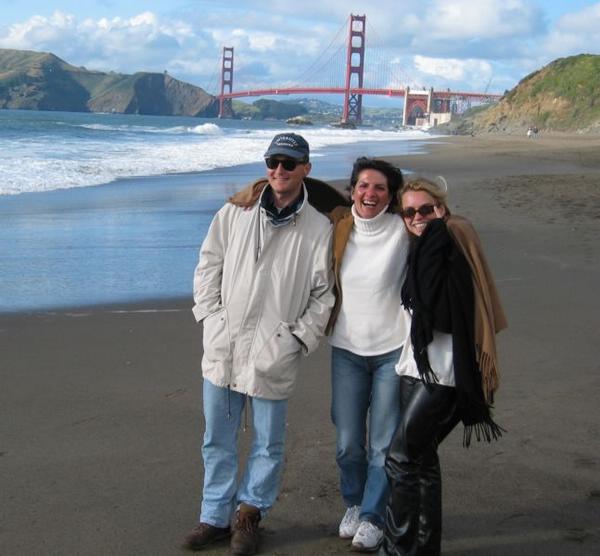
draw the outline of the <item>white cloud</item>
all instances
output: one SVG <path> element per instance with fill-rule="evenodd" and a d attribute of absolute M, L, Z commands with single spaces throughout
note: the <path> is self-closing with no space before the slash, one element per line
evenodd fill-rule
<path fill-rule="evenodd" d="M 600 33 L 600 2 L 588 7 L 578 12 L 565 14 L 558 21 L 556 26 L 559 31 L 571 33 L 581 33 L 592 34 L 596 36 Z"/>
<path fill-rule="evenodd" d="M 304 0 L 302 4 L 304 13 L 309 14 L 316 19 L 331 21 L 335 18 L 341 26 L 351 13 L 359 15 L 367 15 L 367 36 L 374 30 L 378 36 L 376 40 L 383 39 L 389 44 L 410 44 L 425 46 L 428 42 L 447 39 L 451 40 L 461 38 L 481 38 L 492 39 L 536 34 L 543 29 L 543 14 L 537 3 L 530 0 L 424 0 L 418 2 L 399 2 L 395 0 L 380 0 L 371 7 L 366 7 L 363 0 L 347 0 L 343 2 L 329 2 L 325 0 Z M 277 8 L 280 13 L 297 14 L 297 4 L 293 2 L 279 2 Z M 265 7 L 272 2 L 263 0 L 254 0 L 252 4 Z"/>
<path fill-rule="evenodd" d="M 272 51 L 279 46 L 279 41 L 277 36 L 273 34 L 263 33 L 259 34 L 253 34 L 249 35 L 249 45 L 252 50 L 258 52 L 265 52 Z"/>
<path fill-rule="evenodd" d="M 37 48 L 39 44 L 52 43 L 60 40 L 63 33 L 68 32 L 74 28 L 74 17 L 57 11 L 49 18 L 37 15 L 32 17 L 23 23 L 17 23 L 8 27 L 7 33 L 4 37 L 0 37 L 0 45 L 7 48 L 26 49 Z"/>
<path fill-rule="evenodd" d="M 470 0 L 434 0 L 425 12 L 424 25 L 426 38 L 443 39 L 474 38 L 499 39 L 536 33 L 540 24 L 540 12 L 529 2 L 522 0 L 478 0 L 474 2 Z"/>
<path fill-rule="evenodd" d="M 464 60 L 454 59 L 433 58 L 416 55 L 414 58 L 414 67 L 420 72 L 428 76 L 433 76 L 444 80 L 457 82 L 462 81 L 475 82 L 480 83 L 489 80 L 493 72 L 492 68 L 489 62 L 483 60 L 473 59 L 468 59 Z"/>
<path fill-rule="evenodd" d="M 57 11 L 50 17 L 34 16 L 22 23 L 14 24 L 8 27 L 4 35 L 0 37 L 0 47 L 11 48 L 50 51 L 76 65 L 85 65 L 95 69 L 108 69 L 120 71 L 133 71 L 145 69 L 161 70 L 168 66 L 169 61 L 180 49 L 184 43 L 197 41 L 196 48 L 206 43 L 204 38 L 195 34 L 192 28 L 184 22 L 161 22 L 154 13 L 147 11 L 130 18 L 121 17 L 77 20 L 74 16 Z"/>
<path fill-rule="evenodd" d="M 579 53 L 600 53 L 600 3 L 597 3 L 578 12 L 569 13 L 562 16 L 556 23 L 555 27 L 545 39 L 542 45 L 544 52 L 554 57 L 566 56 Z"/>
<path fill-rule="evenodd" d="M 237 27 L 232 29 L 228 28 L 216 29 L 211 32 L 215 43 L 241 48 L 245 48 L 248 53 L 256 53 L 260 54 L 269 53 L 285 58 L 289 53 L 306 54 L 312 52 L 317 54 L 323 46 L 318 36 L 306 34 L 300 35 L 281 30 L 277 32 L 266 30 L 256 29 L 250 30 L 247 26 L 243 28 Z"/>

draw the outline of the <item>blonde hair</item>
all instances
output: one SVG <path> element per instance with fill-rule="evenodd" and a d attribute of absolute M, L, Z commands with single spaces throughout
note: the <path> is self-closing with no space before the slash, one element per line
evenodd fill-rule
<path fill-rule="evenodd" d="M 409 191 L 424 191 L 434 198 L 434 200 L 445 208 L 447 216 L 450 212 L 447 203 L 447 193 L 448 189 L 446 180 L 442 176 L 438 176 L 439 183 L 430 179 L 420 176 L 416 176 L 407 178 L 403 186 L 398 193 L 399 204 L 402 208 L 402 198 L 404 194 Z"/>

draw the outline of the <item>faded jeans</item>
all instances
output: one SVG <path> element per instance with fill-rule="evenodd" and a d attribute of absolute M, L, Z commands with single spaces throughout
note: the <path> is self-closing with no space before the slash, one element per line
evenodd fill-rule
<path fill-rule="evenodd" d="M 385 509 L 389 492 L 388 482 L 384 468 L 388 448 L 400 418 L 399 377 L 394 370 L 402 348 L 383 354 L 374 356 L 361 356 L 344 349 L 332 347 L 332 399 L 331 414 L 337 435 L 337 461 L 340 473 L 341 492 L 345 503 L 348 507 L 357 505 L 361 507 L 360 518 L 383 528 L 385 521 Z"/>
<path fill-rule="evenodd" d="M 204 414 L 206 426 L 202 451 L 204 463 L 204 482 L 200 521 L 218 527 L 227 527 L 238 504 L 242 502 L 259 508 L 263 516 L 273 504 L 278 494 L 283 464 L 287 409 L 287 400 L 271 400 L 247 396 L 213 384 L 205 379 L 203 385 Z M 237 483 L 238 459 L 237 439 L 245 402 L 250 402 L 253 433 L 253 439 L 241 481 Z"/>

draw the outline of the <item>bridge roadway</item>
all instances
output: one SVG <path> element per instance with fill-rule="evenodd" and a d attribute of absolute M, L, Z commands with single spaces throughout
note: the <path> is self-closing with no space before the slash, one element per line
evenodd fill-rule
<path fill-rule="evenodd" d="M 224 99 L 263 96 L 298 94 L 337 94 L 344 95 L 348 91 L 342 87 L 298 87 L 296 88 L 278 88 L 262 89 L 225 93 L 217 96 Z M 482 93 L 447 91 L 433 91 L 435 98 L 442 98 L 453 99 L 458 97 L 466 99 L 482 100 L 486 99 L 497 100 L 501 98 L 501 95 Z M 394 97 L 406 97 L 406 89 L 353 88 L 349 89 L 350 94 L 363 95 L 376 95 Z M 427 95 L 428 91 L 409 90 L 411 95 Z"/>

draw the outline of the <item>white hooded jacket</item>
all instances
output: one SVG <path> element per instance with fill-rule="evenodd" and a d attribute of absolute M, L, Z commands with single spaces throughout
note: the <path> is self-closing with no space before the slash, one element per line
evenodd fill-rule
<path fill-rule="evenodd" d="M 301 352 L 310 353 L 316 348 L 325 328 L 334 302 L 332 272 L 331 242 L 332 228 L 330 221 L 307 202 L 307 193 L 304 188 L 304 201 L 291 220 L 284 226 L 273 226 L 258 201 L 250 210 L 228 203 L 215 215 L 200 251 L 200 259 L 194 275 L 194 316 L 204 324 L 202 369 L 204 378 L 214 384 L 256 397 L 271 399 L 287 399 L 294 389 Z"/>

